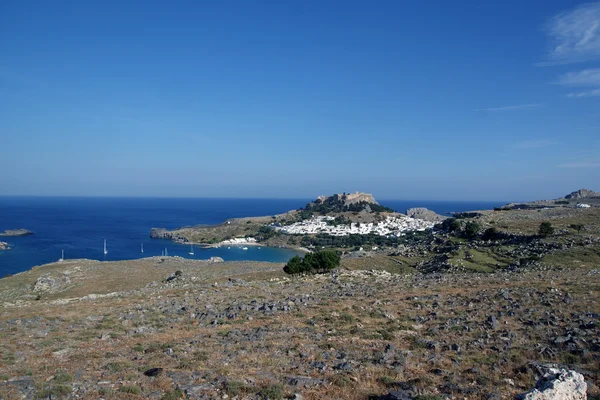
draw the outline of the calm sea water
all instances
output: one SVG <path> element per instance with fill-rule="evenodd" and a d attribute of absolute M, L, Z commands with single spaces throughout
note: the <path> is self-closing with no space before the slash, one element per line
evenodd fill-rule
<path fill-rule="evenodd" d="M 271 215 L 284 212 L 304 206 L 309 199 L 205 199 L 141 198 L 78 198 L 56 197 L 0 197 L 0 230 L 23 228 L 33 231 L 34 235 L 19 237 L 0 237 L 0 241 L 8 242 L 13 248 L 8 251 L 0 251 L 0 277 L 26 270 L 34 266 L 56 261 L 64 250 L 66 258 L 84 258 L 100 260 L 116 260 L 133 259 L 158 255 L 166 248 L 170 256 L 178 256 L 197 259 L 208 259 L 213 256 L 222 257 L 225 261 L 242 260 L 285 262 L 298 253 L 292 250 L 250 246 L 246 251 L 238 247 L 207 249 L 196 248 L 193 256 L 188 254 L 189 246 L 176 244 L 170 241 L 150 239 L 149 232 L 152 227 L 163 227 L 171 229 L 183 226 L 220 223 L 227 219 L 237 217 Z M 402 212 L 411 207 L 423 206 L 442 214 L 477 209 L 488 209 L 507 202 L 451 202 L 429 201 L 379 201 L 384 205 Z M 108 255 L 103 254 L 103 239 L 107 240 Z M 139 250 L 143 242 L 144 254 Z"/>

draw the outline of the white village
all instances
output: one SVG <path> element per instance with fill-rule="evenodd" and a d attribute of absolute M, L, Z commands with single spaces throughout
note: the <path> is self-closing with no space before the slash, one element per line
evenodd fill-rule
<path fill-rule="evenodd" d="M 277 230 L 283 233 L 290 234 L 326 234 L 334 236 L 343 236 L 355 234 L 363 235 L 368 234 L 374 234 L 382 236 L 400 236 L 409 231 L 423 231 L 433 227 L 434 223 L 420 219 L 398 216 L 387 216 L 383 221 L 376 223 L 355 223 L 334 225 L 332 222 L 335 218 L 331 216 L 313 216 L 312 218 L 284 226 L 272 226 Z"/>

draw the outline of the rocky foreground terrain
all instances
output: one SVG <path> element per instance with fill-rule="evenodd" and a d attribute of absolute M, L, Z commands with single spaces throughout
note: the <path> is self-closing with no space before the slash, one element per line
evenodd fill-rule
<path fill-rule="evenodd" d="M 372 398 L 461 399 L 504 399 L 529 390 L 550 364 L 579 372 L 585 377 L 591 397 L 600 394 L 600 270 L 597 265 L 580 265 L 576 268 L 527 270 L 489 274 L 394 274 L 381 270 L 340 270 L 328 275 L 288 278 L 280 272 L 281 265 L 262 263 L 213 263 L 158 257 L 133 262 L 107 263 L 75 260 L 39 268 L 0 281 L 1 314 L 0 321 L 0 398 L 177 399 L 247 398 L 364 399 Z"/>

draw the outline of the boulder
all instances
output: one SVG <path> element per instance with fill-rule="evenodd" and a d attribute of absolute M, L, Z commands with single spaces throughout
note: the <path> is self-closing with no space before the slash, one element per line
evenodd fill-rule
<path fill-rule="evenodd" d="M 570 370 L 549 368 L 545 374 L 539 379 L 534 388 L 527 392 L 515 396 L 515 400 L 587 400 L 587 385 L 583 376 L 579 373 Z"/>

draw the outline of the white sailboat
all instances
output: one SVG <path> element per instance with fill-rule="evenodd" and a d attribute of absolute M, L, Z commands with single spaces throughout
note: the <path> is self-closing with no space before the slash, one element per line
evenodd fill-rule
<path fill-rule="evenodd" d="M 141 253 L 144 253 L 143 243 L 141 243 Z"/>
<path fill-rule="evenodd" d="M 168 256 L 168 252 L 167 248 L 165 248 L 165 252 L 164 255 L 167 256 Z"/>
<path fill-rule="evenodd" d="M 61 258 L 57 261 L 60 262 L 64 261 L 64 250 L 62 250 L 61 254 Z"/>
<path fill-rule="evenodd" d="M 191 248 L 189 254 L 192 255 L 194 255 L 194 252 L 193 245 L 192 243 Z"/>
<path fill-rule="evenodd" d="M 104 239 L 104 249 L 103 251 L 105 256 L 108 252 L 107 253 L 106 239 Z"/>

